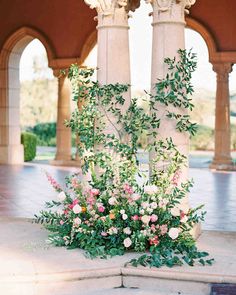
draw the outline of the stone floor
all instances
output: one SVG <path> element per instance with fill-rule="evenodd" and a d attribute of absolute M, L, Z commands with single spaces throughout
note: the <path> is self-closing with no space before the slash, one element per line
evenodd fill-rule
<path fill-rule="evenodd" d="M 45 171 L 51 173 L 57 180 L 63 184 L 63 180 L 65 176 L 76 171 L 76 168 L 65 168 L 46 165 L 34 164 L 31 163 L 20 166 L 8 166 L 0 165 L 0 216 L 17 217 L 33 217 L 34 214 L 39 212 L 43 207 L 44 202 L 55 197 L 55 193 L 51 188 L 46 179 L 45 175 Z M 201 204 L 205 204 L 205 208 L 207 212 L 206 220 L 203 225 L 203 229 L 213 230 L 236 231 L 236 172 L 219 172 L 211 171 L 206 168 L 190 168 L 190 177 L 193 177 L 195 184 L 190 194 L 190 202 L 193 207 Z"/>
<path fill-rule="evenodd" d="M 109 295 L 126 295 L 130 294 L 151 295 L 210 295 L 211 283 L 236 283 L 236 233 L 226 233 L 214 231 L 204 231 L 197 242 L 199 249 L 209 252 L 211 257 L 215 258 L 215 263 L 211 266 L 205 266 L 197 265 L 193 267 L 187 266 L 170 268 L 164 267 L 160 269 L 140 267 L 137 268 L 124 264 L 139 254 L 130 252 L 123 256 L 110 259 L 86 259 L 82 250 L 66 250 L 65 248 L 53 247 L 46 243 L 47 233 L 41 226 L 22 219 L 8 218 L 0 218 L 0 230 L 1 234 L 0 247 L 0 294 L 9 295 Z M 114 289 L 122 286 L 127 289 Z"/>

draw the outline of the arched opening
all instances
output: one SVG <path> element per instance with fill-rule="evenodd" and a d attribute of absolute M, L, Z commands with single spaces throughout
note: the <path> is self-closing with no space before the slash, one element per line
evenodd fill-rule
<path fill-rule="evenodd" d="M 15 32 L 13 35 L 8 38 L 3 47 L 0 54 L 0 67 L 2 86 L 1 84 L 0 99 L 1 103 L 0 112 L 0 164 L 18 164 L 23 163 L 24 157 L 23 147 L 21 143 L 20 116 L 20 73 L 19 69 L 21 56 L 26 47 L 33 39 L 38 38 L 44 45 L 46 49 L 49 62 L 54 57 L 53 51 L 43 36 L 33 29 L 24 27 Z"/>
<path fill-rule="evenodd" d="M 58 86 L 57 79 L 54 77 L 53 72 L 48 66 L 48 61 L 46 51 L 44 45 L 37 39 L 35 39 L 29 43 L 24 50 L 21 56 L 19 69 L 20 73 L 20 122 L 21 130 L 23 133 L 23 137 L 28 135 L 24 133 L 30 133 L 37 136 L 37 152 L 34 160 L 38 162 L 46 161 L 54 159 L 55 155 L 56 141 L 57 102 L 58 94 Z M 31 155 L 25 155 L 25 160 L 31 160 Z"/>

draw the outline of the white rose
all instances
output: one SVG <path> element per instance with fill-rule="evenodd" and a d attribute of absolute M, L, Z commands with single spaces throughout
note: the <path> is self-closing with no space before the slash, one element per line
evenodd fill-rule
<path fill-rule="evenodd" d="M 152 208 L 155 209 L 156 209 L 158 205 L 157 204 L 156 202 L 152 202 L 151 205 Z"/>
<path fill-rule="evenodd" d="M 121 215 L 125 214 L 125 210 L 121 209 L 123 210 L 120 210 L 120 214 L 123 214 Z"/>
<path fill-rule="evenodd" d="M 168 234 L 172 240 L 176 240 L 174 239 L 178 238 L 180 230 L 179 228 L 173 228 L 175 227 L 171 228 L 170 229 L 168 233 Z"/>
<path fill-rule="evenodd" d="M 80 213 L 82 210 L 81 206 L 77 204 L 73 207 L 73 212 L 76 214 Z"/>
<path fill-rule="evenodd" d="M 116 203 L 116 198 L 115 197 L 111 197 L 110 199 L 109 197 L 108 203 L 111 205 L 115 205 Z"/>
<path fill-rule="evenodd" d="M 149 185 L 144 187 L 144 192 L 151 195 L 152 194 L 154 194 L 158 192 L 158 187 L 154 185 Z"/>
<path fill-rule="evenodd" d="M 132 234 L 131 233 L 131 229 L 128 227 L 127 227 L 123 229 L 123 232 L 128 235 Z"/>
<path fill-rule="evenodd" d="M 57 195 L 59 196 L 57 196 L 60 201 L 63 202 L 66 198 L 66 196 L 64 192 L 62 191 Z"/>
<path fill-rule="evenodd" d="M 140 205 L 145 209 L 149 207 L 149 203 L 148 202 L 144 202 Z"/>
<path fill-rule="evenodd" d="M 145 211 L 142 209 L 138 212 L 142 215 L 143 215 Z"/>
<path fill-rule="evenodd" d="M 173 208 L 172 207 L 170 211 L 172 215 L 173 216 L 175 217 L 180 216 L 180 209 L 176 207 Z"/>
<path fill-rule="evenodd" d="M 73 221 L 74 225 L 78 226 L 79 225 L 81 224 L 81 219 L 77 217 L 77 219 L 76 217 Z"/>
<path fill-rule="evenodd" d="M 145 215 L 141 217 L 141 221 L 145 224 L 147 225 L 150 221 L 151 217 L 147 215 Z"/>
<path fill-rule="evenodd" d="M 123 220 L 126 220 L 128 218 L 127 214 L 123 214 L 122 217 Z"/>
<path fill-rule="evenodd" d="M 127 248 L 129 248 L 131 246 L 132 242 L 130 238 L 126 238 L 123 242 L 124 246 Z"/>

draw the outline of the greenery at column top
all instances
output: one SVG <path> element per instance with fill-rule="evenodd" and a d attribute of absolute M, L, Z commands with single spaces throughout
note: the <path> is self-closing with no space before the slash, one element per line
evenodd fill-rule
<path fill-rule="evenodd" d="M 196 133 L 196 126 L 190 122 L 188 115 L 182 114 L 182 108 L 191 110 L 193 106 L 187 95 L 192 93 L 191 76 L 196 66 L 196 56 L 183 50 L 179 50 L 179 60 L 166 58 L 165 62 L 168 68 L 168 72 L 164 80 L 157 81 L 155 86 L 156 94 L 149 94 L 150 113 L 146 113 L 143 108 L 139 106 L 137 98 L 133 99 L 128 107 L 124 110 L 125 100 L 122 94 L 128 90 L 129 85 L 114 84 L 102 85 L 97 81 L 90 80 L 95 70 L 80 68 L 76 65 L 72 65 L 67 74 L 72 83 L 74 99 L 78 106 L 67 125 L 79 136 L 80 142 L 78 148 L 82 161 L 82 168 L 83 176 L 78 173 L 66 178 L 66 187 L 62 188 L 52 177 L 48 175 L 49 180 L 58 193 L 58 200 L 46 203 L 48 209 L 41 212 L 36 218 L 36 222 L 42 222 L 48 230 L 52 232 L 49 237 L 50 241 L 56 245 L 84 249 L 89 257 L 104 257 L 124 254 L 128 250 L 139 252 L 150 251 L 129 262 L 136 266 L 140 264 L 158 267 L 165 265 L 170 267 L 186 263 L 193 266 L 195 262 L 205 265 L 212 263 L 212 259 L 207 259 L 208 253 L 198 251 L 190 232 L 194 225 L 204 218 L 204 212 L 197 213 L 202 207 L 191 209 L 180 204 L 192 185 L 192 181 L 180 182 L 181 169 L 186 162 L 186 157 L 180 153 L 171 138 L 159 138 L 158 129 L 162 120 L 158 115 L 158 104 L 172 107 L 172 112 L 166 111 L 165 116 L 176 123 L 176 129 L 180 132 Z M 147 132 L 148 140 L 146 151 L 155 151 L 154 168 L 151 179 L 147 180 L 144 174 L 140 172 L 138 158 L 138 139 L 143 132 Z"/>

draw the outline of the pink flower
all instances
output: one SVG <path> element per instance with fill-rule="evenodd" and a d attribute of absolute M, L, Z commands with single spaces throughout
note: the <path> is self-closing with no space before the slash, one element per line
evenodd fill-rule
<path fill-rule="evenodd" d="M 89 205 L 93 206 L 96 202 L 96 198 L 95 200 L 94 196 L 91 196 L 87 198 L 87 203 L 88 201 Z"/>
<path fill-rule="evenodd" d="M 47 178 L 48 180 L 55 190 L 59 192 L 62 191 L 61 187 L 60 186 L 52 176 L 48 173 L 46 173 Z"/>
<path fill-rule="evenodd" d="M 80 187 L 79 181 L 75 178 L 72 178 L 71 180 L 71 184 L 74 189 L 76 189 Z"/>
<path fill-rule="evenodd" d="M 63 225 L 64 223 L 64 221 L 62 220 L 60 220 L 60 225 Z"/>
<path fill-rule="evenodd" d="M 167 233 L 168 229 L 168 228 L 167 224 L 164 224 L 160 226 L 161 235 L 163 235 Z"/>
<path fill-rule="evenodd" d="M 150 245 L 155 245 L 156 246 L 160 243 L 158 239 L 158 236 L 155 236 L 149 240 Z"/>
<path fill-rule="evenodd" d="M 158 216 L 154 214 L 152 214 L 150 220 L 152 222 L 156 222 L 158 220 Z"/>
<path fill-rule="evenodd" d="M 133 194 L 134 192 L 132 188 L 129 184 L 125 183 L 127 184 L 124 184 L 123 188 L 125 192 L 125 193 L 129 194 Z"/>
<path fill-rule="evenodd" d="M 98 189 L 94 188 L 90 190 L 90 194 L 91 196 L 95 196 L 99 195 L 100 191 Z"/>
<path fill-rule="evenodd" d="M 101 206 L 98 206 L 98 210 L 101 214 L 102 213 L 105 211 L 105 207 L 103 205 L 99 205 Z"/>
<path fill-rule="evenodd" d="M 74 206 L 78 204 L 78 199 L 75 199 L 68 207 L 69 209 L 73 209 Z"/>
<path fill-rule="evenodd" d="M 181 172 L 178 170 L 177 170 L 174 175 L 171 181 L 172 181 L 172 182 L 176 187 L 178 184 L 178 183 L 180 176 Z"/>
<path fill-rule="evenodd" d="M 106 232 L 102 231 L 101 234 L 101 236 L 105 236 L 104 237 L 108 235 Z"/>
<path fill-rule="evenodd" d="M 141 196 L 137 194 L 133 194 L 132 196 L 132 200 L 135 201 L 139 200 L 141 197 Z"/>
<path fill-rule="evenodd" d="M 156 227 L 153 223 L 151 226 L 152 227 L 150 227 L 152 232 L 155 232 L 156 231 Z"/>
<path fill-rule="evenodd" d="M 137 215 L 135 215 L 130 218 L 134 221 L 138 221 L 139 220 L 139 216 Z"/>

